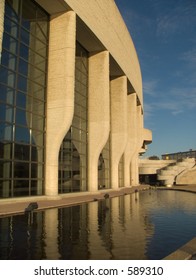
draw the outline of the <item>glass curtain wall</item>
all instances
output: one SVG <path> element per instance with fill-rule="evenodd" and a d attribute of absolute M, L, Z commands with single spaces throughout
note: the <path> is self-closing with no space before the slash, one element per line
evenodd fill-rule
<path fill-rule="evenodd" d="M 76 43 L 76 51 L 75 74 L 75 94 L 74 115 L 71 127 L 61 144 L 59 155 L 59 193 L 75 192 L 86 191 L 87 189 L 87 115 L 88 93 L 88 54 L 86 50 L 78 43 Z"/>
<path fill-rule="evenodd" d="M 5 0 L 5 7 L 4 30 L 3 37 L 2 52 L 0 68 L 0 197 L 13 197 L 35 195 L 39 195 L 43 194 L 44 173 L 44 152 L 45 130 L 46 73 L 47 67 L 48 29 L 49 17 L 33 0 Z"/>

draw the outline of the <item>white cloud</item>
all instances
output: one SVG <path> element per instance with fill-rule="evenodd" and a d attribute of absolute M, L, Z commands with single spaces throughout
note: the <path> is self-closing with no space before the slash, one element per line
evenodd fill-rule
<path fill-rule="evenodd" d="M 161 5 L 159 11 L 157 9 L 157 36 L 162 37 L 167 37 L 175 33 L 180 33 L 185 32 L 190 29 L 194 30 L 196 22 L 196 1 L 178 1 L 178 5 L 174 0 L 173 5 L 171 1 L 171 3 L 170 10 L 168 6 L 168 12 L 163 14 L 161 12 Z"/>
<path fill-rule="evenodd" d="M 156 80 L 147 80 L 149 81 L 144 81 L 143 84 L 143 89 L 144 95 L 147 94 L 151 96 L 155 96 L 157 93 L 158 81 Z"/>

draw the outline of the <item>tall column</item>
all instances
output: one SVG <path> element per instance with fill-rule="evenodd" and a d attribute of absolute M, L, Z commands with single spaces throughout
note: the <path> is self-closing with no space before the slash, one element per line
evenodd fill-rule
<path fill-rule="evenodd" d="M 1 60 L 2 44 L 3 37 L 4 21 L 4 8 L 5 2 L 4 0 L 0 0 L 0 62 L 1 64 Z"/>
<path fill-rule="evenodd" d="M 120 159 L 125 149 L 127 141 L 127 80 L 126 76 L 122 76 L 111 80 L 111 185 L 113 189 L 117 189 L 119 187 L 118 174 L 118 167 Z"/>
<path fill-rule="evenodd" d="M 98 162 L 99 156 L 102 150 L 106 143 L 109 136 L 110 122 L 109 97 L 109 55 L 108 51 L 102 51 L 104 52 L 91 53 L 89 60 L 89 88 L 88 109 L 89 107 L 88 116 L 88 191 L 98 191 Z"/>
<path fill-rule="evenodd" d="M 143 124 L 143 120 L 142 109 L 140 105 L 138 106 L 137 107 L 137 121 L 136 119 L 137 127 L 137 143 L 134 154 L 133 155 L 131 162 L 131 184 L 134 185 L 138 185 L 139 183 L 139 171 L 138 162 L 139 152 L 142 146 L 143 142 Z"/>
<path fill-rule="evenodd" d="M 136 93 L 134 93 L 127 96 L 127 112 L 128 116 L 127 117 L 128 121 L 127 128 L 128 137 L 127 139 L 127 143 L 124 154 L 124 185 L 125 187 L 129 187 L 131 185 L 130 174 L 130 163 L 134 153 L 137 146 L 137 126 L 136 122 L 137 116 L 137 100 Z"/>
<path fill-rule="evenodd" d="M 75 72 L 75 53 L 76 31 L 76 16 L 73 11 L 69 11 L 58 16 L 56 15 L 50 20 L 49 53 L 48 76 L 47 104 L 46 147 L 46 169 L 45 194 L 49 196 L 54 196 L 58 194 L 58 158 L 60 146 L 64 137 L 68 131 L 72 122 L 74 107 L 74 94 Z"/>

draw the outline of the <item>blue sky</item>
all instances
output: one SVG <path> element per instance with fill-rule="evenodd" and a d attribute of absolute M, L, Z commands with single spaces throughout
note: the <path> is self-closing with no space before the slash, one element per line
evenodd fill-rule
<path fill-rule="evenodd" d="M 196 149 L 196 0 L 115 0 L 128 28 L 136 48 L 141 67 L 143 83 L 144 109 L 144 123 L 145 127 L 152 130 L 153 136 L 153 142 L 149 145 L 144 157 L 155 155 L 159 156 L 165 153 L 179 152 L 191 149 Z"/>

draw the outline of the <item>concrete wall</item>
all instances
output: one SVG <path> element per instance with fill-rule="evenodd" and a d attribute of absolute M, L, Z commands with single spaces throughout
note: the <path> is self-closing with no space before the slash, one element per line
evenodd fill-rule
<path fill-rule="evenodd" d="M 161 169 L 171 164 L 177 162 L 174 160 L 157 160 L 143 159 L 139 159 L 139 173 L 140 175 L 145 174 L 156 174 L 157 172 L 157 170 Z"/>
<path fill-rule="evenodd" d="M 142 85 L 142 80 L 140 67 L 136 51 L 131 37 L 128 30 L 116 5 L 114 0 L 90 0 L 92 1 L 86 0 L 81 1 L 75 0 L 36 0 L 46 11 L 53 15 L 71 9 L 75 12 L 80 19 L 84 22 L 87 27 L 88 32 L 90 28 L 93 34 L 92 39 L 96 41 L 95 36 L 97 39 L 97 45 L 89 40 L 91 38 L 87 31 L 83 36 L 84 46 L 89 51 L 100 51 L 100 49 L 107 49 L 130 81 L 134 89 L 137 94 L 141 104 L 143 104 Z"/>
<path fill-rule="evenodd" d="M 187 184 L 196 184 L 196 167 L 191 168 L 193 169 L 187 170 L 186 170 L 177 176 L 176 180 L 176 184 L 182 184 L 180 185 Z"/>

